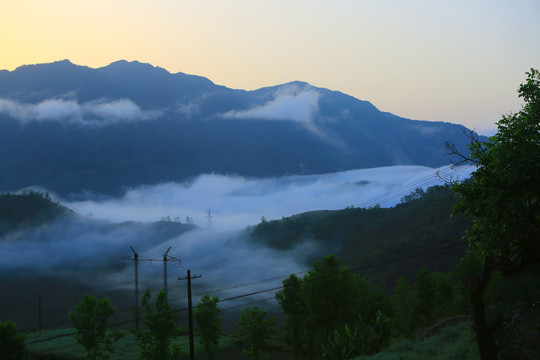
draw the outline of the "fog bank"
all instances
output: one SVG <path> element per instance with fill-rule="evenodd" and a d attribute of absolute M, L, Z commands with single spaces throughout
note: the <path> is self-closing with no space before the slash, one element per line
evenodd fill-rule
<path fill-rule="evenodd" d="M 259 179 L 211 174 L 202 175 L 190 182 L 182 183 L 169 183 L 152 186 L 141 186 L 128 191 L 120 198 L 78 201 L 74 202 L 60 201 L 65 205 L 84 215 L 117 222 L 130 220 L 147 222 L 167 218 L 183 221 L 192 221 L 201 228 L 211 228 L 218 231 L 226 231 L 240 229 L 257 224 L 263 215 L 267 220 L 277 219 L 312 210 L 339 210 L 349 206 L 358 207 L 370 207 L 378 204 L 384 207 L 395 206 L 403 196 L 409 194 L 417 188 L 444 184 L 443 178 L 467 178 L 474 169 L 473 167 L 462 167 L 454 170 L 449 167 L 444 167 L 437 169 L 421 166 L 393 166 L 380 168 L 356 170 L 320 175 L 292 176 L 276 178 Z"/>

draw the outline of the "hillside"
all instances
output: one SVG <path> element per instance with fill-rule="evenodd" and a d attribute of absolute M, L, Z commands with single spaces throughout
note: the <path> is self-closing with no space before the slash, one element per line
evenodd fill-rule
<path fill-rule="evenodd" d="M 21 194 L 0 194 L 0 253 L 3 259 L 0 265 L 0 288 L 9 290 L 9 296 L 0 297 L 0 322 L 11 320 L 16 322 L 20 328 L 25 330 L 36 328 L 38 324 L 37 302 L 38 294 L 42 294 L 43 327 L 55 328 L 69 325 L 66 314 L 80 299 L 84 293 L 100 294 L 104 292 L 119 304 L 131 304 L 129 297 L 132 293 L 105 283 L 126 267 L 126 262 L 121 260 L 123 256 L 131 254 L 129 246 L 133 246 L 140 252 L 195 229 L 195 225 L 169 221 L 159 221 L 151 223 L 130 222 L 116 223 L 85 218 L 72 211 L 50 200 L 47 195 L 34 192 L 28 192 Z M 171 262 L 171 272 L 179 266 L 175 263 Z M 160 248 L 161 253 L 168 250 Z"/>
<path fill-rule="evenodd" d="M 313 86 L 303 82 L 294 82 L 252 91 L 236 90 L 216 85 L 206 78 L 179 73 L 172 74 L 161 68 L 135 62 L 120 61 L 98 69 L 75 65 L 67 60 L 55 63 L 23 66 L 13 71 L 0 71 L 0 155 L 0 189 L 11 191 L 30 186 L 41 186 L 63 195 L 85 192 L 115 194 L 137 185 L 184 181 L 204 173 L 235 174 L 252 177 L 271 177 L 292 174 L 320 174 L 352 169 L 397 165 L 421 165 L 436 167 L 448 164 L 444 143 L 447 139 L 465 151 L 469 139 L 463 134 L 463 126 L 439 122 L 415 121 L 379 111 L 374 105 L 339 92 Z"/>
<path fill-rule="evenodd" d="M 53 221 L 57 218 L 64 215 L 70 214 L 72 211 L 64 207 L 51 201 L 48 194 L 43 194 L 31 191 L 20 194 L 0 194 L 0 242 L 3 235 L 15 231 L 25 228 L 34 227 Z"/>
<path fill-rule="evenodd" d="M 419 190 L 406 197 L 395 208 L 349 208 L 338 211 L 323 211 L 301 214 L 280 220 L 264 221 L 251 230 L 255 241 L 285 251 L 293 248 L 306 241 L 314 241 L 330 252 L 334 252 L 348 268 L 375 282 L 392 288 L 399 276 L 403 276 L 411 283 L 417 271 L 422 267 L 427 267 L 431 270 L 447 272 L 465 254 L 466 244 L 462 237 L 473 222 L 461 215 L 451 215 L 454 202 L 451 190 L 443 186 L 430 187 L 426 192 Z"/>

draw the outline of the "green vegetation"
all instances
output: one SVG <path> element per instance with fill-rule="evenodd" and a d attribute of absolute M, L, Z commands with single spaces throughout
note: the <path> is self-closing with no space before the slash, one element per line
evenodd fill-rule
<path fill-rule="evenodd" d="M 499 123 L 499 133 L 485 143 L 472 136 L 470 156 L 462 156 L 454 146 L 447 145 L 452 153 L 480 165 L 469 181 L 417 191 L 403 198 L 401 204 L 392 209 L 373 208 L 309 213 L 274 221 L 263 221 L 251 231 L 255 239 L 281 250 L 291 249 L 309 238 L 327 246 L 340 245 L 347 268 L 333 254 L 322 257 L 302 279 L 293 274 L 283 280 L 283 288 L 275 294 L 285 316 L 280 336 L 285 349 L 294 358 L 357 359 L 451 359 L 540 358 L 540 335 L 538 301 L 540 294 L 540 208 L 538 185 L 540 181 L 540 73 L 533 69 L 519 91 L 526 104 L 521 112 L 503 118 Z M 142 297 L 144 330 L 137 331 L 135 338 L 140 347 L 139 358 L 165 358 L 186 356 L 182 346 L 173 339 L 177 331 L 174 322 L 175 314 L 162 291 L 152 306 L 148 290 Z M 78 331 L 75 339 L 86 348 L 89 358 L 105 358 L 116 345 L 106 339 L 107 330 L 116 331 L 107 320 L 113 311 L 108 302 L 101 307 L 96 300 L 87 295 L 70 316 Z M 242 352 L 251 359 L 258 359 L 263 355 L 269 336 L 276 334 L 275 320 L 257 307 L 248 307 L 241 311 L 236 336 L 248 347 Z M 208 359 L 218 353 L 224 337 L 219 337 L 221 321 L 217 298 L 206 295 L 201 300 L 196 316 L 199 327 L 199 349 Z M 9 324 L 0 328 L 9 343 L 21 342 L 15 326 Z M 394 265 L 405 259 L 410 260 L 405 271 Z M 37 335 L 28 334 L 30 351 L 37 351 L 32 341 Z M 460 239 L 469 226 L 466 238 L 470 246 L 465 254 L 465 242 Z M 463 215 L 451 217 L 452 209 Z M 77 346 L 72 339 L 67 347 Z M 131 358 L 123 352 L 122 359 Z"/>
<path fill-rule="evenodd" d="M 153 305 L 150 303 L 151 295 L 150 290 L 146 290 L 143 295 L 141 300 L 142 314 L 142 322 L 146 328 L 141 330 L 136 331 L 136 336 L 140 349 L 141 359 L 151 360 L 156 358 L 166 360 L 173 357 L 173 351 L 181 351 L 176 348 L 171 348 L 171 340 L 176 330 L 175 319 L 177 315 L 173 310 L 168 301 L 166 293 L 162 291 L 159 292 Z"/>
<path fill-rule="evenodd" d="M 215 296 L 211 297 L 206 293 L 200 300 L 193 314 L 198 326 L 199 343 L 205 358 L 211 360 L 216 353 L 217 347 L 221 333 L 221 325 L 222 319 L 220 315 L 220 310 L 217 304 L 219 302 L 219 298 Z"/>
<path fill-rule="evenodd" d="M 434 359 L 447 360 L 475 360 L 479 359 L 478 349 L 472 333 L 472 324 L 469 322 L 462 322 L 458 324 L 446 327 L 439 333 L 419 341 L 408 340 L 398 341 L 376 355 L 355 358 L 355 360 L 393 360 L 397 359 L 408 360 L 430 360 Z"/>
<path fill-rule="evenodd" d="M 113 350 L 112 345 L 121 338 L 121 334 L 117 327 L 111 323 L 110 318 L 115 312 L 108 298 L 98 301 L 95 297 L 85 294 L 82 300 L 69 314 L 69 319 L 77 331 L 74 339 L 85 348 L 88 360 L 106 360 L 110 358 L 110 354 Z"/>
<path fill-rule="evenodd" d="M 393 208 L 382 208 L 378 207 L 366 209 L 352 207 L 338 211 L 322 211 L 302 214 L 279 220 L 263 221 L 252 229 L 254 239 L 279 250 L 285 250 L 293 248 L 304 241 L 313 240 L 323 246 L 332 249 L 349 269 L 362 269 L 362 275 L 377 284 L 393 287 L 400 275 L 412 282 L 417 271 L 423 267 L 446 272 L 464 256 L 467 243 L 461 239 L 473 221 L 462 215 L 452 215 L 452 209 L 455 203 L 452 191 L 449 186 L 434 186 L 425 191 L 419 190 L 415 191 L 414 196 L 404 197 L 401 203 Z M 406 266 L 399 267 L 401 263 L 406 263 Z"/>
<path fill-rule="evenodd" d="M 368 280 L 352 273 L 340 264 L 336 257 L 331 255 L 315 263 L 313 269 L 302 279 L 293 274 L 283 281 L 283 289 L 276 293 L 276 297 L 285 315 L 283 342 L 293 358 L 303 357 L 312 358 L 338 359 L 377 353 L 397 338 L 413 338 L 421 333 L 432 324 L 448 318 L 467 313 L 459 296 L 459 290 L 463 285 L 453 273 L 432 272 L 424 267 L 417 272 L 415 283 L 411 287 L 404 278 L 400 278 L 391 294 L 378 287 L 373 286 Z"/>
<path fill-rule="evenodd" d="M 4 323 L 0 322 L 0 359 L 9 360 L 21 360 L 26 358 L 26 347 L 25 342 L 26 338 L 24 334 L 19 333 L 16 324 L 10 321 Z"/>
<path fill-rule="evenodd" d="M 454 184 L 453 189 L 458 195 L 458 202 L 455 210 L 475 218 L 474 225 L 467 233 L 467 238 L 472 245 L 478 248 L 483 255 L 496 258 L 503 252 L 516 256 L 525 261 L 536 261 L 540 259 L 540 244 L 538 240 L 540 231 L 540 144 L 540 72 L 532 68 L 526 82 L 519 87 L 519 96 L 526 102 L 521 112 L 503 117 L 498 123 L 498 132 L 486 142 L 481 142 L 473 136 L 470 148 L 470 156 L 461 155 L 457 150 L 453 151 L 460 155 L 463 161 L 471 161 L 478 165 L 477 171 L 472 174 L 471 181 Z"/>
<path fill-rule="evenodd" d="M 472 174 L 470 181 L 453 184 L 453 189 L 459 198 L 454 211 L 463 213 L 474 218 L 474 224 L 465 236 L 471 247 L 483 256 L 483 267 L 481 273 L 471 278 L 469 284 L 477 338 L 482 359 L 493 359 L 504 348 L 509 337 L 508 330 L 514 328 L 515 310 L 523 305 L 523 300 L 517 300 L 513 303 L 506 303 L 506 309 L 496 305 L 495 309 L 488 309 L 485 299 L 485 295 L 495 271 L 499 270 L 508 275 L 522 272 L 525 267 L 540 262 L 540 161 L 540 72 L 531 68 L 526 82 L 520 86 L 518 94 L 526 102 L 521 111 L 515 114 L 504 116 L 498 123 L 498 132 L 486 142 L 481 142 L 471 133 L 470 156 L 461 154 L 452 144 L 446 144 L 451 153 L 460 157 L 462 162 L 472 162 L 478 165 L 477 171 Z"/>
<path fill-rule="evenodd" d="M 29 351 L 36 359 L 51 359 L 51 358 L 64 360 L 73 359 L 81 360 L 85 358 L 85 352 L 83 347 L 77 343 L 72 335 L 75 329 L 57 329 L 38 332 L 32 332 L 27 335 L 27 339 Z M 112 346 L 113 350 L 109 360 L 136 360 L 140 359 L 140 350 L 138 346 L 138 342 L 134 333 L 129 331 L 124 333 L 124 336 Z M 171 345 L 176 345 L 183 349 L 188 348 L 188 340 L 187 336 L 181 336 L 174 339 Z M 220 346 L 221 349 L 227 349 L 231 344 L 224 341 Z"/>
<path fill-rule="evenodd" d="M 261 310 L 256 306 L 252 307 L 248 306 L 241 311 L 239 324 L 240 329 L 237 331 L 237 335 L 245 345 L 247 348 L 242 351 L 247 357 L 254 360 L 258 360 L 261 356 L 261 351 L 265 346 L 268 338 L 276 332 L 275 328 L 276 322 L 274 318 L 267 318 L 267 313 L 265 310 Z"/>
<path fill-rule="evenodd" d="M 59 216 L 69 213 L 68 209 L 51 201 L 48 193 L 44 194 L 34 191 L 26 191 L 21 194 L 0 194 L 0 237 L 9 232 L 32 226 L 38 226 L 53 220 Z"/>
<path fill-rule="evenodd" d="M 295 356 L 302 354 L 308 357 L 312 357 L 321 352 L 319 345 L 325 343 L 326 339 L 334 335 L 334 331 L 343 329 L 347 326 L 362 327 L 369 326 L 376 323 L 379 316 L 392 312 L 390 304 L 382 290 L 374 288 L 368 281 L 356 275 L 350 273 L 346 268 L 341 266 L 338 259 L 334 256 L 330 255 L 315 263 L 313 270 L 300 279 L 293 274 L 283 281 L 284 289 L 276 293 L 276 297 L 286 315 L 285 334 L 284 340 L 288 348 Z M 380 339 L 379 349 L 388 340 L 389 336 L 384 339 Z M 378 333 L 372 336 L 377 337 L 382 334 Z"/>

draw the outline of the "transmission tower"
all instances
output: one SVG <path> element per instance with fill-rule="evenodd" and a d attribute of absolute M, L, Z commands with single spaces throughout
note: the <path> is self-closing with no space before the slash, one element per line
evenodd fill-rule
<path fill-rule="evenodd" d="M 139 278 L 138 263 L 141 261 L 153 262 L 154 261 L 161 261 L 164 263 L 163 282 L 163 290 L 167 295 L 167 281 L 168 277 L 167 270 L 167 263 L 170 261 L 178 261 L 180 266 L 181 260 L 168 254 L 171 249 L 171 247 L 164 253 L 161 259 L 153 259 L 142 257 L 136 252 L 134 248 L 129 246 L 133 253 L 133 255 L 126 256 L 122 257 L 122 260 L 127 260 L 134 261 L 135 269 L 135 319 L 136 329 L 139 330 Z"/>
<path fill-rule="evenodd" d="M 213 214 L 212 216 L 211 211 L 209 208 L 207 217 L 208 219 L 208 228 L 210 229 L 212 225 L 212 220 Z"/>
<path fill-rule="evenodd" d="M 163 254 L 163 256 L 162 260 L 156 259 L 152 261 L 163 261 L 164 268 L 163 271 L 163 289 L 166 295 L 168 294 L 168 274 L 167 263 L 170 261 L 177 261 L 179 266 L 181 266 L 181 260 L 175 257 L 168 255 L 168 254 L 171 249 L 171 247 L 169 247 L 167 251 Z"/>

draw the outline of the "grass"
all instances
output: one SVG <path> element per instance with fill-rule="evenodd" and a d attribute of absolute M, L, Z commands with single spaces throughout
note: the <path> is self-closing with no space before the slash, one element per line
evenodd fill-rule
<path fill-rule="evenodd" d="M 472 333 L 472 326 L 470 322 L 465 322 L 446 327 L 437 334 L 417 342 L 406 340 L 395 343 L 376 355 L 356 358 L 358 360 L 430 360 L 434 359 L 443 360 L 475 360 L 479 359 L 478 349 Z"/>
<path fill-rule="evenodd" d="M 372 356 L 355 358 L 357 360 L 430 360 L 434 359 L 443 360 L 475 360 L 479 359 L 478 349 L 472 334 L 470 322 L 463 322 L 443 328 L 439 333 L 417 342 L 406 340 L 396 342 L 381 352 Z M 60 329 L 27 334 L 27 343 L 39 340 L 51 339 L 28 345 L 30 352 L 38 359 L 76 360 L 85 358 L 86 353 L 83 347 L 77 344 L 74 338 L 68 334 L 74 333 L 74 329 Z M 115 352 L 111 356 L 111 360 L 135 360 L 139 358 L 139 349 L 134 335 L 127 331 L 124 337 L 114 345 Z M 244 358 L 238 343 L 233 337 L 223 336 L 218 347 L 218 357 L 226 359 L 233 359 Z M 173 340 L 179 343 L 187 351 L 189 347 L 188 336 L 183 335 Z M 286 354 L 274 351 L 269 358 L 287 358 Z M 200 356 L 198 348 L 197 337 L 195 340 L 196 354 Z"/>
<path fill-rule="evenodd" d="M 28 350 L 35 358 L 40 359 L 77 360 L 86 358 L 86 352 L 84 348 L 77 343 L 72 335 L 76 330 L 71 328 L 67 329 L 61 329 L 36 332 L 27 334 L 27 343 L 41 340 L 45 340 L 28 345 Z M 111 355 L 110 360 L 135 360 L 139 359 L 139 348 L 136 340 L 134 334 L 130 332 L 126 332 L 123 338 L 114 344 L 114 351 Z M 229 337 L 223 336 L 220 340 L 218 348 L 218 353 L 222 350 L 228 350 L 237 347 L 235 340 Z M 188 336 L 184 335 L 173 340 L 181 345 L 187 352 L 189 348 L 189 340 Z M 195 349 L 198 354 L 198 346 L 197 339 L 195 336 Z"/>

